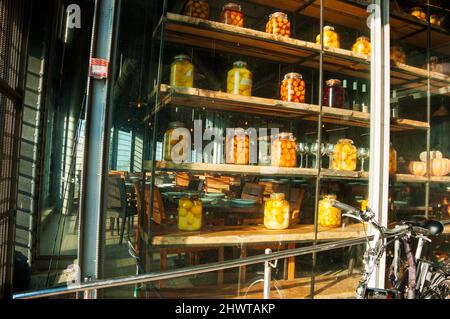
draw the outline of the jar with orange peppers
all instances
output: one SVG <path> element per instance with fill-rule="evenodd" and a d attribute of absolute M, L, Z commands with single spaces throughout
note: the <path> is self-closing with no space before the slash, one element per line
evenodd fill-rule
<path fill-rule="evenodd" d="M 410 14 L 414 16 L 420 20 L 427 22 L 427 16 L 425 12 L 423 11 L 421 7 L 414 7 L 410 9 Z"/>
<path fill-rule="evenodd" d="M 285 229 L 289 227 L 290 217 L 290 207 L 289 203 L 285 198 L 285 193 L 272 193 L 269 199 L 265 202 L 264 209 L 264 226 L 269 229 L 280 230 Z"/>
<path fill-rule="evenodd" d="M 340 48 L 340 38 L 339 34 L 335 31 L 334 27 L 329 26 L 325 26 L 323 30 L 323 37 L 324 35 L 323 45 L 332 48 Z M 316 37 L 316 43 L 320 45 L 321 41 L 320 35 L 319 33 Z"/>
<path fill-rule="evenodd" d="M 202 202 L 197 198 L 184 197 L 179 200 L 178 209 L 178 229 L 185 231 L 197 231 L 201 229 L 202 225 L 203 209 Z"/>
<path fill-rule="evenodd" d="M 289 20 L 288 19 L 288 15 L 282 12 L 274 12 L 276 13 L 272 13 L 269 17 L 269 21 L 266 24 L 266 32 L 271 34 L 283 36 L 290 37 L 291 33 L 291 24 Z"/>
<path fill-rule="evenodd" d="M 332 205 L 332 201 L 336 200 L 336 195 L 330 195 L 323 195 L 321 200 L 319 201 L 318 218 L 318 225 L 322 226 L 331 227 L 339 227 L 341 224 L 341 209 L 337 208 Z"/>
<path fill-rule="evenodd" d="M 292 72 L 285 75 L 283 80 L 281 84 L 280 93 L 281 100 L 286 101 L 293 102 L 297 102 L 304 103 L 305 99 L 305 93 L 306 89 L 305 86 L 305 82 L 302 78 L 302 75 L 298 73 Z"/>
<path fill-rule="evenodd" d="M 194 17 L 196 18 L 207 19 L 209 18 L 209 4 L 207 0 L 188 0 L 186 4 L 185 5 L 184 11 L 184 15 Z"/>
<path fill-rule="evenodd" d="M 271 162 L 272 166 L 281 167 L 296 167 L 297 163 L 296 152 L 296 144 L 295 139 L 292 133 L 280 133 L 277 139 L 276 137 L 272 143 L 271 156 Z"/>
<path fill-rule="evenodd" d="M 395 62 L 402 63 L 402 64 L 406 63 L 406 54 L 402 48 L 403 47 L 396 46 L 392 46 L 391 48 L 390 55 L 390 59 L 394 61 Z"/>
<path fill-rule="evenodd" d="M 249 165 L 249 136 L 246 134 L 237 134 L 233 136 L 226 136 L 226 164 L 232 164 Z"/>
<path fill-rule="evenodd" d="M 390 147 L 389 156 L 389 174 L 395 174 L 397 171 L 397 152 L 391 143 Z"/>
<path fill-rule="evenodd" d="M 355 43 L 353 44 L 352 49 L 353 52 L 358 53 L 369 55 L 370 55 L 371 51 L 371 44 L 369 38 L 365 36 L 361 36 L 357 38 Z"/>
<path fill-rule="evenodd" d="M 356 169 L 357 159 L 357 150 L 352 140 L 348 139 L 340 139 L 334 148 L 333 155 L 332 166 L 334 170 L 340 170 L 353 171 Z"/>
<path fill-rule="evenodd" d="M 228 3 L 223 6 L 223 8 L 221 14 L 221 22 L 227 24 L 242 27 L 244 26 L 244 15 L 241 8 L 240 4 L 234 3 Z"/>

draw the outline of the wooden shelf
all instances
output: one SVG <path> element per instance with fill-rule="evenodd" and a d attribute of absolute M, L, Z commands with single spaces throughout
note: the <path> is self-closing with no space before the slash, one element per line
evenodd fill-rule
<path fill-rule="evenodd" d="M 191 88 L 173 88 L 167 85 L 161 85 L 162 101 L 161 106 L 173 105 L 197 108 L 204 108 L 211 111 L 218 111 L 243 113 L 280 118 L 296 119 L 300 119 L 312 121 L 317 121 L 320 110 L 320 106 L 311 104 L 288 102 L 278 100 L 256 97 L 251 97 L 201 89 Z M 370 114 L 345 109 L 326 107 L 322 108 L 323 122 L 331 124 L 336 124 L 346 126 L 370 127 Z M 429 128 L 428 123 L 404 119 L 399 119 L 391 124 L 393 131 L 399 131 L 425 129 Z"/>
<path fill-rule="evenodd" d="M 397 175 L 392 175 L 391 177 L 395 182 L 412 183 L 426 183 L 428 180 L 426 176 L 423 177 L 410 174 L 395 174 Z M 437 183 L 450 183 L 450 176 L 445 176 L 441 177 L 431 176 L 430 178 L 430 182 Z"/>
<path fill-rule="evenodd" d="M 155 169 L 157 171 L 189 171 L 195 173 L 223 174 L 224 175 L 249 175 L 291 177 L 298 177 L 313 178 L 317 176 L 318 170 L 313 168 L 297 168 L 264 166 L 250 165 L 219 164 L 201 163 L 186 163 L 178 164 L 173 162 L 161 161 L 157 161 Z M 365 180 L 368 178 L 367 173 L 355 171 L 345 171 L 322 169 L 321 172 L 321 177 L 327 179 L 356 179 Z M 152 168 L 152 161 L 144 161 L 144 168 L 149 172 Z"/>
<path fill-rule="evenodd" d="M 166 36 L 167 41 L 186 45 L 199 47 L 231 53 L 250 56 L 262 59 L 301 65 L 310 68 L 319 68 L 320 45 L 315 43 L 301 40 L 273 35 L 265 32 L 229 25 L 218 22 L 190 17 L 172 13 L 167 13 Z M 363 54 L 355 53 L 349 50 L 330 48 L 325 48 L 324 63 L 324 70 L 362 79 L 370 79 L 370 56 Z M 423 69 L 393 62 L 391 73 L 391 83 L 398 89 L 414 89 L 422 91 L 427 91 L 427 84 L 428 72 Z M 431 72 L 431 90 L 437 90 L 450 85 L 450 77 L 436 72 Z"/>

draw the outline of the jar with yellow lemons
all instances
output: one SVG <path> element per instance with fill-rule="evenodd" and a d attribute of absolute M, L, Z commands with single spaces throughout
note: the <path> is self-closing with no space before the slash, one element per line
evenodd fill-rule
<path fill-rule="evenodd" d="M 365 36 L 361 36 L 357 38 L 355 43 L 353 44 L 352 49 L 353 52 L 358 53 L 369 55 L 370 55 L 371 51 L 371 44 L 369 38 Z"/>
<path fill-rule="evenodd" d="M 341 224 L 341 210 L 337 208 L 332 206 L 332 201 L 336 200 L 336 195 L 329 194 L 331 195 L 323 195 L 322 199 L 319 202 L 318 221 L 318 225 L 322 226 L 331 227 L 339 227 Z"/>
<path fill-rule="evenodd" d="M 170 85 L 174 87 L 192 88 L 194 81 L 194 66 L 191 62 L 190 56 L 183 54 L 174 57 L 174 61 L 171 65 L 170 81 Z"/>
<path fill-rule="evenodd" d="M 264 213 L 264 226 L 269 229 L 280 230 L 289 228 L 290 216 L 290 207 L 289 203 L 285 198 L 285 194 L 281 193 L 272 193 L 269 199 L 265 202 Z"/>
<path fill-rule="evenodd" d="M 323 34 L 324 38 L 323 41 L 323 45 L 332 48 L 340 48 L 340 38 L 339 34 L 335 31 L 334 27 L 330 26 L 325 26 L 323 30 Z M 321 43 L 321 38 L 319 33 L 316 37 L 316 43 L 319 44 Z"/>
<path fill-rule="evenodd" d="M 202 225 L 203 206 L 201 201 L 195 198 L 184 197 L 179 200 L 178 211 L 178 226 L 179 230 L 188 231 L 197 231 L 201 229 Z"/>
<path fill-rule="evenodd" d="M 233 68 L 228 72 L 227 81 L 227 93 L 247 96 L 251 96 L 252 88 L 252 75 L 251 71 L 247 69 L 247 63 L 243 61 L 237 61 L 233 63 Z"/>
<path fill-rule="evenodd" d="M 367 209 L 369 202 L 368 203 L 368 198 L 364 198 L 366 199 L 362 200 L 360 209 L 362 210 L 360 211 L 365 211 Z"/>
<path fill-rule="evenodd" d="M 357 150 L 355 145 L 354 145 L 352 140 L 348 139 L 340 139 L 334 148 L 333 155 L 332 166 L 334 170 L 340 170 L 353 171 L 356 169 L 357 159 Z"/>

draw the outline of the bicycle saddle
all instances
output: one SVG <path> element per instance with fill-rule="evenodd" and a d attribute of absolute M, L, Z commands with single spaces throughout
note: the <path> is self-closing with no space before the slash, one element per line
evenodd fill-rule
<path fill-rule="evenodd" d="M 403 223 L 412 226 L 419 227 L 425 229 L 432 235 L 438 235 L 442 233 L 444 229 L 444 227 L 442 223 L 438 221 L 427 219 L 429 220 L 423 219 L 425 220 L 411 220 L 403 221 Z"/>

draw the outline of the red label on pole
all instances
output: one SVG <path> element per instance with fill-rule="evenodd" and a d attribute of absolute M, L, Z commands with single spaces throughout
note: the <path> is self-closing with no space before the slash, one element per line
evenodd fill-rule
<path fill-rule="evenodd" d="M 90 67 L 90 77 L 92 77 L 98 79 L 104 79 L 108 77 L 108 73 L 109 61 L 105 59 L 91 58 Z"/>

